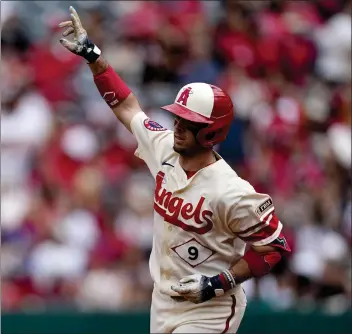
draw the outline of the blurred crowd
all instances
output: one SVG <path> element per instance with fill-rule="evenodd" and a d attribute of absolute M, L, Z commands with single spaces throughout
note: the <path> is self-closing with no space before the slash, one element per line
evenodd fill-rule
<path fill-rule="evenodd" d="M 249 301 L 259 300 L 276 309 L 298 308 L 304 310 L 319 308 L 331 313 L 338 313 L 350 308 L 351 290 L 351 132 L 351 2 L 342 0 L 289 1 L 170 1 L 43 1 L 1 2 L 1 47 L 2 51 L 1 110 L 1 235 L 2 309 L 7 311 L 58 308 L 100 309 L 111 310 L 145 308 L 149 306 L 152 286 L 148 266 L 152 237 L 154 183 L 143 162 L 134 156 L 136 142 L 131 134 L 119 124 L 95 88 L 89 68 L 81 58 L 71 54 L 60 45 L 58 23 L 69 18 L 68 5 L 74 5 L 91 40 L 101 48 L 105 58 L 126 81 L 137 96 L 146 113 L 165 127 L 172 127 L 172 118 L 158 107 L 171 103 L 179 88 L 188 82 L 202 81 L 218 85 L 227 91 L 234 100 L 236 117 L 227 140 L 216 149 L 242 177 L 251 182 L 258 192 L 270 193 L 294 252 L 277 266 L 273 272 L 259 281 L 252 280 L 243 284 Z"/>

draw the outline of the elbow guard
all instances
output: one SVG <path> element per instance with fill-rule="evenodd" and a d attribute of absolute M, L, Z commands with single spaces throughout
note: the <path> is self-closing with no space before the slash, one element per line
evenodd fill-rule
<path fill-rule="evenodd" d="M 251 249 L 242 257 L 247 263 L 253 277 L 260 277 L 265 275 L 270 272 L 270 271 L 281 259 L 281 252 L 271 252 L 266 254 L 262 254 L 258 253 Z"/>

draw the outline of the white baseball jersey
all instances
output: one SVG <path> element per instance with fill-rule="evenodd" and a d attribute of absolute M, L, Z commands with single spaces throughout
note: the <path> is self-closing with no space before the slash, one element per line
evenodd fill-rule
<path fill-rule="evenodd" d="M 135 155 L 144 160 L 156 181 L 154 200 L 154 234 L 152 251 L 149 264 L 151 275 L 155 283 L 155 288 L 163 294 L 171 296 L 178 295 L 169 288 L 185 276 L 197 273 L 209 276 L 213 276 L 227 269 L 244 255 L 246 241 L 255 245 L 263 245 L 268 244 L 277 238 L 281 232 L 282 226 L 274 213 L 274 205 L 269 195 L 257 193 L 248 182 L 240 178 L 232 168 L 218 155 L 218 161 L 200 170 L 189 179 L 179 163 L 179 155 L 173 149 L 174 138 L 172 131 L 166 129 L 150 119 L 141 111 L 133 119 L 131 123 L 131 129 L 137 140 L 138 146 Z"/>

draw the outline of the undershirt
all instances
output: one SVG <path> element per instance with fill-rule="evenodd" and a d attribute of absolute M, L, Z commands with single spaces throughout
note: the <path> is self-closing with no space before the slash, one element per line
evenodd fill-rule
<path fill-rule="evenodd" d="M 186 171 L 185 169 L 186 176 L 187 174 L 187 179 L 189 179 L 197 173 L 197 171 Z M 206 167 L 214 163 L 219 160 L 216 156 L 215 153 L 214 155 L 216 159 L 216 161 L 209 164 L 204 167 Z"/>

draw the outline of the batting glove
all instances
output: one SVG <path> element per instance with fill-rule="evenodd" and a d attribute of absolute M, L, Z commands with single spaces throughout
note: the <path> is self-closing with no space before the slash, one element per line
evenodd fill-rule
<path fill-rule="evenodd" d="M 92 63 L 98 59 L 101 53 L 100 49 L 89 40 L 86 30 L 82 26 L 80 19 L 75 9 L 71 5 L 69 9 L 71 14 L 70 13 L 71 20 L 60 23 L 59 27 L 63 28 L 66 27 L 67 29 L 63 32 L 63 36 L 68 36 L 72 34 L 74 35 L 73 41 L 63 38 L 60 39 L 60 43 L 67 49 L 73 53 L 78 55 L 86 59 L 90 63 Z"/>
<path fill-rule="evenodd" d="M 171 286 L 171 289 L 176 292 L 187 300 L 196 304 L 202 303 L 216 297 L 224 295 L 225 292 L 235 287 L 236 285 L 235 280 L 231 274 L 227 271 L 212 277 L 208 277 L 203 275 L 197 274 L 188 276 L 181 279 L 177 285 Z"/>

